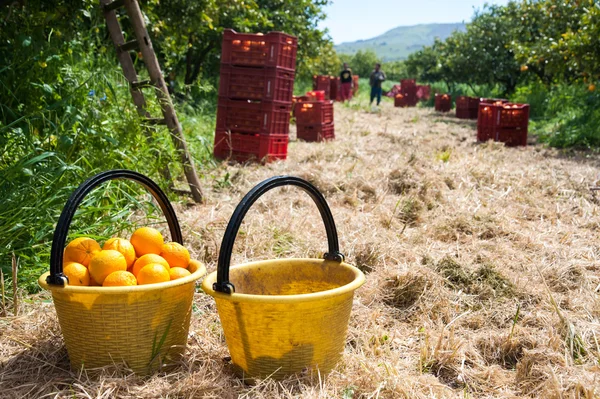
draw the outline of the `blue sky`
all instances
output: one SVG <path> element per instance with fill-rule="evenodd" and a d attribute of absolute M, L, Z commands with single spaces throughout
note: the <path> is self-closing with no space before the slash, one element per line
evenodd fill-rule
<path fill-rule="evenodd" d="M 508 3 L 508 0 L 360 0 L 333 0 L 333 4 L 325 8 L 328 18 L 319 26 L 328 28 L 335 44 L 362 39 L 372 38 L 398 26 L 403 26 L 427 23 L 446 23 L 468 21 L 472 18 L 475 9 L 480 8 L 486 3 L 503 5 Z"/>

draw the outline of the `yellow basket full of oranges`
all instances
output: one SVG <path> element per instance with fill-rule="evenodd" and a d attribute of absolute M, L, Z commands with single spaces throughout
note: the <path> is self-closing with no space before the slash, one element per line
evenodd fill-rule
<path fill-rule="evenodd" d="M 137 374 L 148 374 L 176 362 L 186 348 L 196 282 L 207 272 L 203 264 L 190 258 L 189 252 L 184 246 L 180 227 L 175 213 L 167 197 L 157 184 L 145 176 L 129 170 L 113 170 L 98 174 L 81 184 L 72 194 L 62 212 L 54 232 L 49 271 L 40 277 L 39 284 L 51 292 L 71 364 L 74 369 L 102 367 L 113 364 L 124 364 Z M 108 240 L 102 245 L 89 237 L 79 237 L 66 245 L 68 229 L 78 206 L 87 194 L 102 183 L 115 179 L 128 179 L 140 183 L 153 195 L 165 215 L 173 242 L 166 242 L 159 231 L 150 227 L 143 227 L 135 231 L 129 240 L 117 237 Z"/>

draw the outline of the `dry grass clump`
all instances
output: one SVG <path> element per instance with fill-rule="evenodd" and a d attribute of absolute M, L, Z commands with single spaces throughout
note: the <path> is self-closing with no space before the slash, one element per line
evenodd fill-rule
<path fill-rule="evenodd" d="M 522 357 L 516 366 L 516 382 L 521 392 L 532 397 L 549 397 L 547 395 L 554 390 L 548 391 L 547 383 L 549 379 L 552 384 L 556 376 L 553 370 L 558 367 L 566 367 L 565 358 L 560 354 L 551 352 L 543 349 L 534 349 L 532 350 L 525 350 Z M 546 390 L 546 395 L 542 393 Z"/>
<path fill-rule="evenodd" d="M 473 271 L 464 266 L 452 257 L 446 256 L 434 265 L 434 269 L 444 278 L 447 285 L 451 288 L 457 290 L 461 290 L 469 294 L 477 295 L 480 300 L 501 296 L 509 297 L 515 295 L 515 289 L 513 284 L 505 277 L 490 263 L 485 263 Z"/>
<path fill-rule="evenodd" d="M 370 273 L 375 270 L 376 270 L 377 266 L 381 266 L 381 261 L 383 256 L 380 251 L 380 247 L 374 243 L 367 243 L 361 244 L 355 249 L 354 260 L 353 264 L 361 271 L 366 274 Z"/>
<path fill-rule="evenodd" d="M 497 364 L 506 369 L 514 369 L 518 363 L 523 357 L 526 350 L 531 350 L 536 348 L 537 342 L 533 337 L 523 334 L 512 334 L 512 329 L 510 334 L 498 334 L 498 331 L 492 330 L 487 330 L 481 335 L 476 343 L 476 346 L 484 360 L 489 364 Z"/>
<path fill-rule="evenodd" d="M 431 289 L 433 284 L 427 279 L 426 275 L 411 271 L 401 275 L 396 276 L 387 280 L 383 288 L 383 292 L 382 298 L 384 303 L 397 309 L 406 310 L 414 306 L 421 297 L 426 294 L 429 289 Z"/>
<path fill-rule="evenodd" d="M 459 241 L 467 237 L 477 238 L 483 240 L 490 240 L 497 237 L 506 236 L 507 234 L 502 228 L 499 221 L 491 215 L 469 215 L 461 214 L 453 217 L 447 217 L 441 220 L 435 227 L 435 237 L 441 241 L 448 242 Z"/>
<path fill-rule="evenodd" d="M 407 194 L 411 191 L 419 187 L 419 181 L 415 177 L 413 172 L 407 168 L 402 169 L 396 169 L 391 172 L 388 177 L 389 181 L 388 185 L 391 191 L 396 194 L 400 195 Z"/>
<path fill-rule="evenodd" d="M 431 373 L 445 384 L 453 388 L 461 388 L 465 386 L 466 380 L 461 363 L 461 352 L 464 342 L 459 339 L 455 334 L 454 328 L 451 328 L 447 334 L 443 331 L 436 339 L 432 340 L 429 333 L 425 333 L 422 340 L 419 361 L 419 370 L 423 373 Z"/>
<path fill-rule="evenodd" d="M 553 291 L 560 292 L 568 292 L 568 291 L 580 288 L 585 280 L 585 272 L 580 265 L 577 265 L 572 264 L 565 267 L 555 266 L 548 269 L 544 272 L 544 276 L 548 285 Z"/>

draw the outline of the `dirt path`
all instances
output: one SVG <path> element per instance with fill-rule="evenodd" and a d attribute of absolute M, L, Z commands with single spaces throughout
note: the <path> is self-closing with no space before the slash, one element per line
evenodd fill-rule
<path fill-rule="evenodd" d="M 111 389 L 104 397 L 235 397 L 245 393 L 247 397 L 426 398 L 500 397 L 591 398 L 600 397 L 600 208 L 588 188 L 599 176 L 599 161 L 580 155 L 566 156 L 540 146 L 512 149 L 496 143 L 475 144 L 474 123 L 420 109 L 394 109 L 387 103 L 377 115 L 336 104 L 336 141 L 324 144 L 291 142 L 288 161 L 264 166 L 225 165 L 212 172 L 207 205 L 177 207 L 185 234 L 196 255 L 214 271 L 219 244 L 228 219 L 241 197 L 254 185 L 269 176 L 289 174 L 305 177 L 321 189 L 332 208 L 340 238 L 340 245 L 348 260 L 367 273 L 367 282 L 356 294 L 343 361 L 324 382 L 315 377 L 247 387 L 234 377 L 225 359 L 228 355 L 212 299 L 198 293 L 187 360 L 179 372 L 143 380 L 130 377 L 123 386 L 118 372 L 91 378 L 70 374 L 58 330 L 51 304 L 33 304 L 28 315 L 3 326 L 0 389 L 10 397 L 56 392 L 73 397 L 95 397 Z M 294 189 L 280 189 L 266 195 L 248 215 L 235 246 L 234 262 L 282 257 L 318 256 L 327 249 L 321 220 L 309 197 Z"/>

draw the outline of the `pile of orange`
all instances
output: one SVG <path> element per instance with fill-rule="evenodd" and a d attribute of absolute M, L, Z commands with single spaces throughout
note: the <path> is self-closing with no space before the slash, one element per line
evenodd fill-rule
<path fill-rule="evenodd" d="M 148 227 L 142 227 L 134 232 L 129 240 L 121 238 L 112 238 L 106 241 L 102 247 L 94 239 L 87 237 L 77 238 L 70 242 L 64 250 L 63 263 L 63 273 L 69 278 L 69 285 L 82 286 L 128 286 L 141 285 L 165 282 L 188 276 L 198 270 L 202 265 L 199 261 L 190 259 L 190 253 L 185 247 L 178 243 L 172 242 L 165 243 L 162 235 L 158 230 Z"/>

